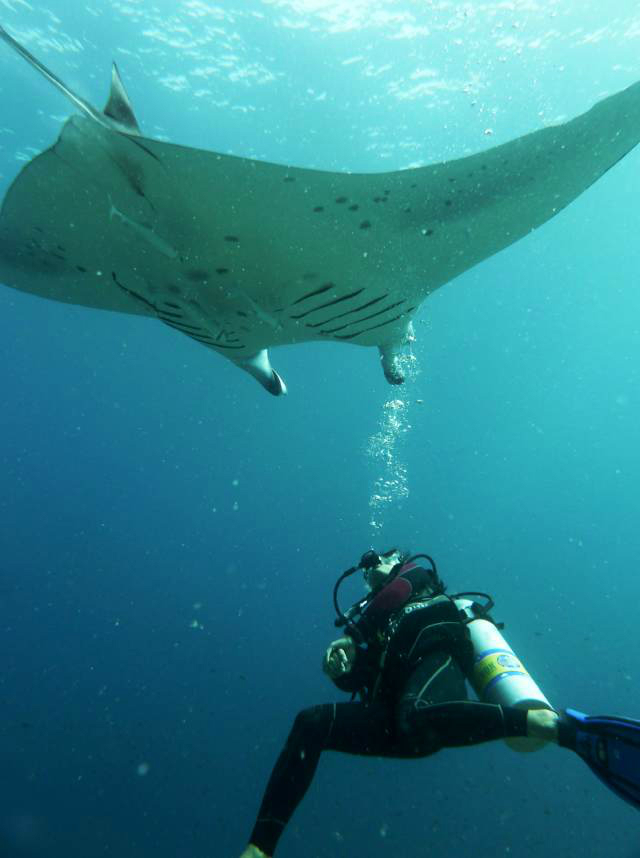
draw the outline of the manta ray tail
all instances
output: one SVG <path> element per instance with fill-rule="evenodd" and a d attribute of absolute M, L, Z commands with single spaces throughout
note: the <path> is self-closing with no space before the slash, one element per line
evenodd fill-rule
<path fill-rule="evenodd" d="M 70 100 L 83 113 L 101 125 L 130 134 L 140 135 L 140 131 L 129 100 L 121 80 L 117 67 L 113 64 L 110 94 L 104 112 L 96 110 L 91 104 L 68 87 L 62 80 L 8 33 L 4 28 L 0 25 L 0 38 L 22 57 Z"/>
<path fill-rule="evenodd" d="M 243 360 L 234 361 L 242 369 L 243 369 L 251 375 L 270 393 L 275 396 L 286 395 L 287 391 L 286 384 L 279 374 L 275 371 L 271 365 L 267 349 L 263 349 L 251 357 Z"/>

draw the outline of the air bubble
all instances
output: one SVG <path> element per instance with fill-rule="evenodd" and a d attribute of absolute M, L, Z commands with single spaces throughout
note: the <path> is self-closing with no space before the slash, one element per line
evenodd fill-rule
<path fill-rule="evenodd" d="M 369 438 L 366 449 L 367 455 L 374 461 L 377 472 L 369 500 L 370 519 L 369 524 L 374 534 L 380 534 L 385 524 L 386 516 L 394 506 L 400 506 L 409 494 L 409 487 L 407 467 L 401 456 L 401 440 L 411 430 L 410 415 L 410 407 L 414 399 L 409 388 L 419 374 L 417 360 L 412 352 L 397 356 L 397 363 L 405 378 L 406 396 L 389 399 L 383 405 L 377 431 Z M 413 338 L 409 338 L 410 345 Z"/>

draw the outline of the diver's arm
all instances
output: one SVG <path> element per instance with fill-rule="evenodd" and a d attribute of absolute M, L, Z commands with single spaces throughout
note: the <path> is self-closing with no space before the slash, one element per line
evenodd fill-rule
<path fill-rule="evenodd" d="M 323 660 L 323 670 L 333 681 L 350 672 L 356 659 L 356 646 L 354 640 L 349 636 L 345 636 L 332 642 L 326 650 Z"/>
<path fill-rule="evenodd" d="M 326 652 L 323 661 L 323 669 L 339 689 L 346 692 L 353 692 L 358 691 L 368 684 L 371 672 L 367 650 L 357 645 L 352 637 L 346 636 L 331 643 Z"/>

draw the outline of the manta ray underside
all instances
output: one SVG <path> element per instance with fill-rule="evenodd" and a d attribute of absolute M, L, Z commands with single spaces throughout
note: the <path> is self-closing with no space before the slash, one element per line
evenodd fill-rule
<path fill-rule="evenodd" d="M 75 93 L 0 27 L 0 37 L 56 86 L 81 111 L 67 120 L 56 143 L 24 167 L 6 194 L 0 213 L 0 282 L 14 288 L 64 302 L 157 318 L 224 356 L 253 375 L 272 395 L 286 393 L 286 385 L 270 364 L 268 347 L 314 340 L 328 340 L 378 347 L 388 381 L 403 382 L 396 355 L 411 336 L 411 319 L 423 300 L 438 287 L 545 223 L 590 186 L 638 143 L 640 136 L 640 82 L 598 103 L 591 110 L 564 124 L 543 129 L 479 154 L 417 169 L 371 174 L 348 174 L 289 167 L 170 144 L 143 137 L 115 65 L 107 106 L 100 112 Z"/>

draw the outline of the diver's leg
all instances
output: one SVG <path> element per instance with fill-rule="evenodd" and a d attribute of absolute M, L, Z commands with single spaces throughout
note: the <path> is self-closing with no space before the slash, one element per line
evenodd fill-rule
<path fill-rule="evenodd" d="M 282 832 L 311 783 L 322 751 L 333 750 L 362 755 L 384 755 L 391 743 L 392 714 L 386 706 L 357 703 L 319 705 L 302 711 L 297 716 L 284 748 L 277 761 L 270 777 L 250 840 L 250 845 L 240 858 L 258 858 L 272 856 Z"/>
<path fill-rule="evenodd" d="M 416 756 L 429 754 L 446 747 L 459 747 L 472 745 L 509 737 L 522 737 L 530 735 L 527 726 L 528 711 L 519 709 L 467 700 L 433 704 L 407 711 L 401 721 L 400 741 Z"/>

